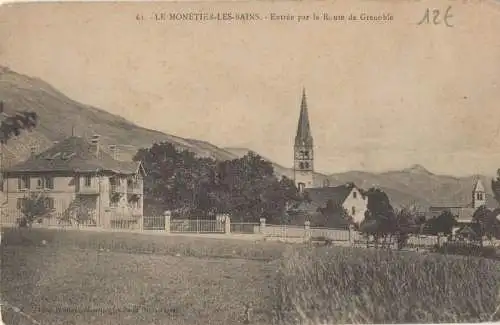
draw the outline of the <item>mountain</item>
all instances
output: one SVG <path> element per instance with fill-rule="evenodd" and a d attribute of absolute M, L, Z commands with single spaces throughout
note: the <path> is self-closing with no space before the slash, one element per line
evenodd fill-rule
<path fill-rule="evenodd" d="M 349 172 L 329 175 L 329 178 L 332 184 L 340 184 L 351 181 L 361 187 L 366 189 L 374 186 L 383 189 L 388 195 L 394 207 L 398 207 L 405 206 L 413 202 L 425 209 L 431 206 L 465 206 L 472 202 L 472 189 L 477 178 L 481 179 L 485 187 L 487 197 L 488 207 L 492 208 L 496 208 L 497 204 L 493 197 L 491 189 L 491 178 L 480 175 L 465 177 L 455 177 L 443 175 L 437 175 L 430 172 L 420 165 L 416 165 L 399 171 L 391 171 L 380 173 L 374 173 L 354 171 Z"/>
<path fill-rule="evenodd" d="M 37 145 L 40 152 L 53 145 L 54 141 L 60 141 L 72 134 L 74 125 L 79 126 L 77 135 L 88 137 L 99 133 L 105 151 L 108 145 L 117 145 L 120 159 L 130 160 L 139 148 L 148 147 L 155 142 L 165 141 L 173 143 L 177 148 L 189 150 L 202 157 L 212 157 L 219 160 L 224 160 L 242 157 L 250 150 L 246 148 L 220 148 L 205 141 L 184 138 L 140 127 L 123 118 L 94 107 L 77 102 L 69 98 L 44 81 L 17 73 L 5 67 L 0 67 L 0 100 L 4 100 L 6 113 L 11 114 L 17 110 L 32 110 L 40 115 L 40 124 L 33 132 L 25 133 L 5 146 L 3 164 L 8 166 L 26 159 L 30 153 L 30 146 Z M 381 173 L 354 171 L 329 175 L 315 173 L 318 183 L 322 184 L 324 180 L 328 180 L 331 186 L 352 182 L 365 189 L 376 185 L 386 191 L 395 207 L 414 202 L 425 208 L 430 205 L 465 205 L 470 202 L 474 177 L 465 177 L 459 178 L 433 174 L 420 165 L 415 165 L 406 169 Z M 263 158 L 273 163 L 277 175 L 293 176 L 292 169 L 276 164 L 267 158 Z M 491 178 L 480 176 L 486 188 L 489 202 L 494 202 L 490 188 Z"/>
<path fill-rule="evenodd" d="M 456 177 L 433 174 L 424 167 L 417 164 L 404 169 L 379 173 L 356 171 L 326 175 L 319 173 L 315 173 L 316 182 L 321 185 L 326 179 L 332 187 L 350 182 L 354 182 L 358 186 L 365 189 L 372 187 L 379 187 L 387 193 L 393 206 L 398 208 L 412 204 L 416 204 L 424 210 L 431 206 L 465 206 L 472 201 L 472 188 L 477 177 L 481 179 L 486 189 L 488 206 L 495 209 L 497 205 L 491 190 L 491 178 L 485 176 Z M 273 163 L 277 175 L 293 176 L 293 170 L 272 162 L 270 159 L 264 157 L 262 158 Z M 241 158 L 250 150 L 246 148 L 225 148 L 223 149 Z"/>
<path fill-rule="evenodd" d="M 77 135 L 84 136 L 89 138 L 94 134 L 99 134 L 105 151 L 108 145 L 116 145 L 119 151 L 119 159 L 130 160 L 139 148 L 151 146 L 153 142 L 167 141 L 172 143 L 180 149 L 187 149 L 202 157 L 212 157 L 220 160 L 233 159 L 234 155 L 207 142 L 193 139 L 187 139 L 140 127 L 125 119 L 97 108 L 77 102 L 69 98 L 44 81 L 17 73 L 6 67 L 0 67 L 0 100 L 4 101 L 6 114 L 10 114 L 17 110 L 29 110 L 37 112 L 40 118 L 39 126 L 32 132 L 24 133 L 18 138 L 6 145 L 4 153 L 4 166 L 8 166 L 26 159 L 30 153 L 30 147 L 35 144 L 41 152 L 52 145 L 55 141 L 60 141 L 73 133 L 73 126 L 78 126 Z"/>

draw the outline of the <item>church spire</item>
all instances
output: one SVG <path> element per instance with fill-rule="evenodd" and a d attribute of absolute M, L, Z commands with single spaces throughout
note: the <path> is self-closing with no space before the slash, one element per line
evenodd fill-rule
<path fill-rule="evenodd" d="M 313 146 L 313 141 L 310 128 L 310 124 L 309 120 L 305 88 L 303 88 L 301 106 L 299 119 L 297 131 L 295 139 L 295 146 Z"/>

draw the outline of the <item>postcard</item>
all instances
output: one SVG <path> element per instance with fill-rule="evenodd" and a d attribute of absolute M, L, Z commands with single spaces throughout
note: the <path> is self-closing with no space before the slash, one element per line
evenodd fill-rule
<path fill-rule="evenodd" d="M 241 324 L 266 325 L 298 324 L 467 323 L 500 322 L 500 37 L 500 1 L 384 1 L 380 0 L 286 1 L 77 2 L 4 3 L 0 8 L 0 130 L 1 320 L 6 324 L 95 324 L 150 325 Z"/>

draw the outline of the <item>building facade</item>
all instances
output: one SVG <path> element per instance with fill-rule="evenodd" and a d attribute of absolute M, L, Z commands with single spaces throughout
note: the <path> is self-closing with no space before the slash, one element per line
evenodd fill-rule
<path fill-rule="evenodd" d="M 52 218 L 43 222 L 58 223 L 83 223 L 106 227 L 110 227 L 115 222 L 139 220 L 143 213 L 143 179 L 145 173 L 141 163 L 120 161 L 102 150 L 98 135 L 94 136 L 91 141 L 78 137 L 70 137 L 39 154 L 33 153 L 29 159 L 4 171 L 3 184 L 3 191 L 6 198 L 5 210 L 10 214 L 22 213 L 25 201 L 37 196 L 42 196 L 47 207 L 52 210 Z"/>
<path fill-rule="evenodd" d="M 436 217 L 440 215 L 443 211 L 450 211 L 453 215 L 457 217 L 457 221 L 459 225 L 464 225 L 472 223 L 473 216 L 476 210 L 482 206 L 490 208 L 496 208 L 495 204 L 490 205 L 487 199 L 487 194 L 485 190 L 484 186 L 481 180 L 477 179 L 472 188 L 471 199 L 468 204 L 440 204 L 434 205 L 430 207 L 429 212 L 430 217 Z"/>

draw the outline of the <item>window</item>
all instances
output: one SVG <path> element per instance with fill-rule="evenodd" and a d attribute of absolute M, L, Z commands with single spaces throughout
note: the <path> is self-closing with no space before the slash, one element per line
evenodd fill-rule
<path fill-rule="evenodd" d="M 16 204 L 16 206 L 18 210 L 22 209 L 24 200 L 26 199 L 24 198 L 18 198 Z"/>
<path fill-rule="evenodd" d="M 302 162 L 299 163 L 299 168 L 302 169 L 304 169 L 304 163 Z"/>
<path fill-rule="evenodd" d="M 45 176 L 44 181 L 45 188 L 49 189 L 53 189 L 54 187 L 54 181 L 53 177 L 46 177 Z"/>
<path fill-rule="evenodd" d="M 357 197 L 357 192 L 354 191 L 353 194 L 353 198 L 356 199 Z"/>
<path fill-rule="evenodd" d="M 84 186 L 89 187 L 91 186 L 92 182 L 92 177 L 90 176 L 85 176 L 84 181 Z"/>
<path fill-rule="evenodd" d="M 29 189 L 30 187 L 30 180 L 29 176 L 23 176 L 18 179 L 18 189 L 22 190 L 25 189 Z"/>
<path fill-rule="evenodd" d="M 45 176 L 47 177 L 42 177 L 37 179 L 37 189 L 52 189 L 54 188 L 54 184 L 53 177 L 49 177 Z"/>
<path fill-rule="evenodd" d="M 309 163 L 307 162 L 304 163 L 304 168 L 307 169 L 309 168 Z"/>
<path fill-rule="evenodd" d="M 44 204 L 46 208 L 50 209 L 54 209 L 54 199 L 52 198 L 45 198 Z"/>
<path fill-rule="evenodd" d="M 304 157 L 305 159 L 309 159 L 309 152 L 307 151 L 302 152 L 304 153 Z"/>
<path fill-rule="evenodd" d="M 351 210 L 352 214 L 352 216 L 354 216 L 356 212 L 356 208 L 353 206 Z"/>

